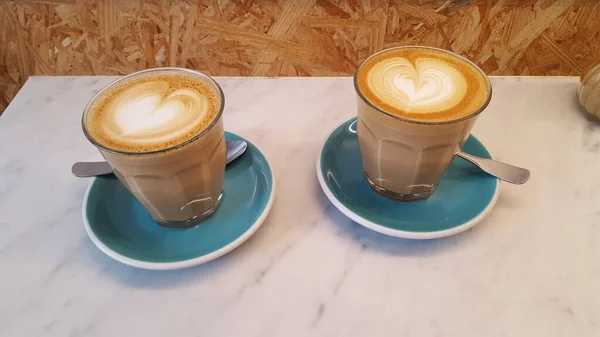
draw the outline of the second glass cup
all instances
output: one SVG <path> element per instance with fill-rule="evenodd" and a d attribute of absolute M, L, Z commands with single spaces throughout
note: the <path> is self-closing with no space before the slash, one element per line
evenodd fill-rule
<path fill-rule="evenodd" d="M 183 228 L 195 226 L 216 212 L 223 196 L 226 147 L 222 117 L 224 105 L 224 95 L 219 85 L 209 76 L 193 70 L 178 68 L 159 68 L 141 71 L 121 78 L 109 84 L 97 93 L 85 108 L 82 121 L 84 133 L 90 142 L 96 146 L 112 168 L 117 178 L 144 206 L 160 226 Z"/>
<path fill-rule="evenodd" d="M 362 63 L 355 73 L 354 82 L 358 98 L 357 118 L 357 136 L 363 164 L 363 175 L 371 187 L 379 194 L 400 201 L 409 201 L 428 198 L 432 194 L 456 153 L 465 143 L 478 116 L 488 106 L 492 93 L 490 81 L 482 70 L 465 58 L 447 51 L 435 48 L 410 46 L 388 49 L 373 55 Z M 446 118 L 438 118 L 434 120 L 420 120 L 419 117 L 427 114 L 428 102 L 436 103 L 435 109 L 439 109 L 443 101 L 434 99 L 454 88 L 443 88 L 448 81 L 467 69 L 472 76 L 471 81 L 476 82 L 479 86 L 469 83 L 460 88 L 467 95 L 480 95 L 481 104 L 470 111 L 461 111 Z M 407 96 L 406 101 L 420 109 L 414 119 L 398 113 L 392 97 L 389 102 L 382 102 L 377 95 L 370 94 L 365 91 L 388 90 L 392 94 L 400 96 L 405 94 L 398 88 L 390 88 L 394 85 L 403 86 Z M 437 70 L 435 57 L 446 63 Z M 375 74 L 366 74 L 365 67 Z M 443 116 L 444 110 L 438 114 Z M 417 105 L 420 101 L 425 104 Z M 421 89 L 423 93 L 416 92 Z"/>

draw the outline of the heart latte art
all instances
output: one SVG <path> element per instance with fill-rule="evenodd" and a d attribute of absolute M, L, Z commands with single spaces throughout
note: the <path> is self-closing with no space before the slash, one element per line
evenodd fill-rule
<path fill-rule="evenodd" d="M 459 56 L 443 50 L 425 47 L 400 47 L 383 51 L 367 59 L 358 70 L 355 79 L 357 88 L 363 99 L 383 112 L 406 119 L 422 122 L 445 122 L 460 119 L 480 111 L 489 101 L 491 90 L 489 81 L 483 72 L 473 64 Z"/>
<path fill-rule="evenodd" d="M 138 84 L 125 90 L 114 98 L 112 102 L 107 107 L 107 112 L 111 117 L 111 123 L 107 125 L 106 133 L 116 140 L 128 140 L 139 143 L 154 143 L 167 141 L 174 138 L 178 138 L 188 133 L 203 120 L 209 109 L 209 103 L 208 98 L 193 90 L 185 88 L 174 90 L 169 95 L 169 83 L 161 81 L 155 81 Z"/>
<path fill-rule="evenodd" d="M 450 65 L 444 61 L 432 58 L 418 58 L 413 63 L 406 58 L 398 57 L 392 57 L 384 60 L 373 66 L 368 76 L 368 81 L 371 91 L 380 99 L 402 110 L 413 113 L 435 113 L 455 106 L 462 101 L 465 95 L 467 85 L 465 77 Z"/>
<path fill-rule="evenodd" d="M 105 141 L 107 147 L 127 151 L 141 151 L 158 150 L 176 145 L 191 139 L 209 125 L 216 115 L 216 94 L 205 84 L 195 79 L 185 78 L 177 78 L 173 75 L 163 77 L 147 78 L 122 85 L 122 87 L 105 97 L 101 106 L 96 108 L 95 120 L 90 123 L 95 137 Z"/>

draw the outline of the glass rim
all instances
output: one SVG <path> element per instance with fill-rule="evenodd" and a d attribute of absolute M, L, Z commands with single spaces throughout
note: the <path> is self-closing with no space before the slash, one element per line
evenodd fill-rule
<path fill-rule="evenodd" d="M 359 64 L 354 74 L 353 79 L 354 87 L 357 94 L 365 104 L 378 112 L 395 119 L 414 124 L 429 125 L 439 125 L 452 124 L 470 119 L 478 115 L 487 108 L 491 100 L 492 94 L 492 87 L 490 79 L 480 67 L 470 60 L 454 52 L 439 48 L 427 46 L 398 46 L 384 49 L 371 55 Z M 451 55 L 470 64 L 478 72 L 482 75 L 489 90 L 486 100 L 482 106 L 472 113 L 466 116 L 456 119 L 444 121 L 439 121 L 431 122 L 414 120 L 394 115 L 377 107 L 363 95 L 358 85 L 358 75 L 363 66 L 371 59 L 384 53 L 393 51 L 399 49 L 428 49 L 437 51 Z"/>
<path fill-rule="evenodd" d="M 114 80 L 105 85 L 96 93 L 92 96 L 86 105 L 83 112 L 81 123 L 84 135 L 93 145 L 106 152 L 120 155 L 135 156 L 139 156 L 164 153 L 181 148 L 197 140 L 213 128 L 221 119 L 225 103 L 225 99 L 223 91 L 219 84 L 210 76 L 199 71 L 185 68 L 175 67 L 161 67 L 159 68 L 152 68 L 134 72 Z M 147 73 L 158 72 L 161 71 L 169 71 L 189 73 L 204 79 L 217 90 L 220 98 L 220 105 L 217 114 L 212 122 L 203 130 L 193 137 L 183 142 L 167 148 L 158 150 L 138 152 L 128 151 L 123 151 L 110 148 L 101 144 L 90 135 L 86 127 L 86 119 L 92 106 L 100 96 L 113 86 L 139 75 Z"/>

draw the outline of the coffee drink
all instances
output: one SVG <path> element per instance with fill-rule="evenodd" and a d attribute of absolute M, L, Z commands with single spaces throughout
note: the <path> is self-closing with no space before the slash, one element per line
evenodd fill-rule
<path fill-rule="evenodd" d="M 470 63 L 448 52 L 431 48 L 423 48 L 408 47 L 393 49 L 373 56 L 364 63 L 357 75 L 357 86 L 364 98 L 380 110 L 395 116 L 419 122 L 445 122 L 459 119 L 470 115 L 479 110 L 488 100 L 489 92 L 487 78 L 482 75 L 481 71 Z"/>
<path fill-rule="evenodd" d="M 90 141 L 99 148 L 100 152 L 112 167 L 117 177 L 123 184 L 146 208 L 158 224 L 171 227 L 189 227 L 197 224 L 214 213 L 218 207 L 222 197 L 226 151 L 223 125 L 221 117 L 224 101 L 221 89 L 216 82 L 204 74 L 186 69 L 172 68 L 160 68 L 138 72 L 115 81 L 100 91 L 87 106 L 83 118 L 84 132 Z"/>
<path fill-rule="evenodd" d="M 358 118 L 357 131 L 365 178 L 374 190 L 383 195 L 401 201 L 408 201 L 426 198 L 431 195 L 455 154 L 467 139 L 478 115 L 487 105 L 491 97 L 491 86 L 488 78 L 477 66 L 460 56 L 440 49 L 425 47 L 400 47 L 382 51 L 370 57 L 360 66 L 355 75 L 355 86 L 358 96 Z"/>

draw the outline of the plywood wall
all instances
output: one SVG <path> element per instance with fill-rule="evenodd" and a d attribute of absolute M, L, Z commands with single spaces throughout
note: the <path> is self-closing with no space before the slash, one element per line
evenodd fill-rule
<path fill-rule="evenodd" d="M 0 1 L 0 113 L 30 75 L 118 75 L 149 67 L 176 66 L 198 69 L 213 75 L 270 76 L 350 76 L 359 63 L 370 54 L 387 47 L 403 45 L 430 45 L 452 50 L 466 56 L 481 66 L 490 75 L 578 75 L 592 62 L 600 59 L 600 1 L 594 0 L 269 0 L 44 0 L 46 1 Z"/>

